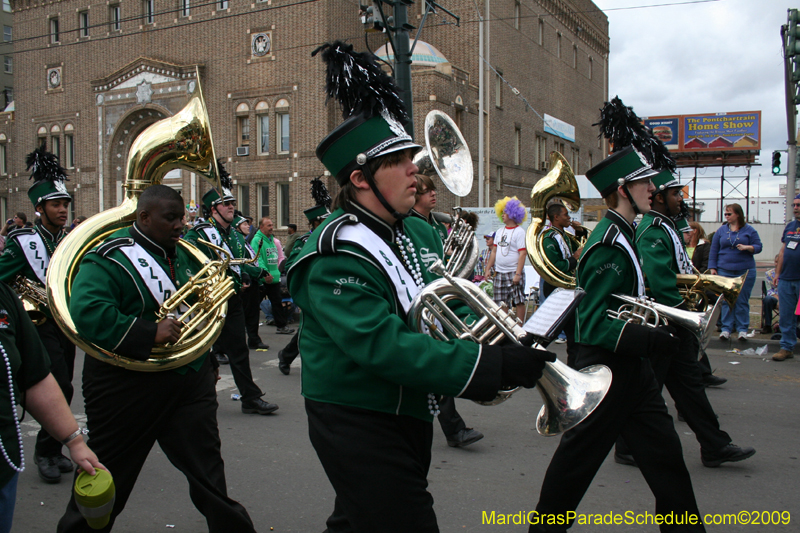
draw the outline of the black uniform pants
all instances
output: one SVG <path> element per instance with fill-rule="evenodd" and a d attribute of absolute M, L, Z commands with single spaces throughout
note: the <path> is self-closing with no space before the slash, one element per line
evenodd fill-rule
<path fill-rule="evenodd" d="M 37 331 L 50 359 L 51 365 L 51 372 L 61 389 L 68 404 L 70 404 L 74 393 L 72 382 L 74 371 L 75 347 L 67 338 L 52 319 L 48 318 L 45 322 L 37 327 Z M 62 444 L 42 428 L 37 435 L 35 450 L 39 457 L 51 457 L 59 455 L 62 449 Z"/>
<path fill-rule="evenodd" d="M 455 399 L 452 397 L 443 396 L 438 401 L 440 413 L 437 418 L 446 437 L 453 437 L 460 431 L 467 427 L 463 419 L 457 411 L 455 405 Z"/>
<path fill-rule="evenodd" d="M 219 533 L 255 531 L 247 511 L 238 503 L 227 496 L 226 485 L 216 413 L 218 406 L 215 388 L 215 378 L 208 356 L 199 370 L 187 369 L 183 376 L 175 371 L 137 372 L 110 365 L 87 356 L 84 363 L 83 386 L 91 448 L 114 477 L 116 497 L 109 524 L 100 531 L 110 531 L 116 518 L 123 510 L 143 465 L 153 446 L 157 441 L 169 461 L 186 476 L 192 501 L 196 507 L 206 518 L 209 532 Z M 95 532 L 80 514 L 73 495 L 57 528 L 57 532 Z"/>
<path fill-rule="evenodd" d="M 289 365 L 292 363 L 299 354 L 299 348 L 298 343 L 299 331 L 293 335 L 293 337 L 282 351 L 282 357 L 285 363 Z"/>
<path fill-rule="evenodd" d="M 254 383 L 250 366 L 249 351 L 246 340 L 245 317 L 241 296 L 237 294 L 228 300 L 228 311 L 222 331 L 214 345 L 215 349 L 224 353 L 229 357 L 231 371 L 236 385 L 242 397 L 242 402 L 253 401 L 264 395 L 261 389 Z"/>
<path fill-rule="evenodd" d="M 433 498 L 427 490 L 427 476 L 431 460 L 432 424 L 409 416 L 402 416 L 314 401 L 306 399 L 305 404 L 309 422 L 309 436 L 327 475 L 336 493 L 334 512 L 326 522 L 328 533 L 435 533 L 439 531 L 433 507 Z"/>
<path fill-rule="evenodd" d="M 578 426 L 564 434 L 547 470 L 536 510 L 540 513 L 565 515 L 569 511 L 575 510 L 619 435 L 624 437 L 656 499 L 655 513 L 663 514 L 671 512 L 682 516 L 685 512 L 699 515 L 690 477 L 684 462 L 679 438 L 675 430 L 649 362 L 638 358 L 623 357 L 598 347 L 577 344 L 577 363 L 580 368 L 599 363 L 607 365 L 612 371 L 613 379 L 607 395 L 595 411 Z M 703 525 L 689 526 L 661 525 L 661 532 L 705 532 Z M 531 525 L 529 532 L 565 531 L 570 525 L 551 526 Z"/>
<path fill-rule="evenodd" d="M 675 402 L 677 410 L 681 413 L 703 449 L 708 452 L 714 452 L 729 444 L 732 440 L 727 433 L 720 429 L 717 417 L 708 399 L 703 381 L 701 368 L 697 360 L 699 345 L 697 338 L 688 330 L 679 326 L 676 329 L 681 340 L 680 349 L 670 357 L 658 358 L 654 363 L 655 376 L 660 388 L 665 386 Z M 631 453 L 618 442 L 617 451 L 621 453 Z"/>
<path fill-rule="evenodd" d="M 281 328 L 286 327 L 287 321 L 286 313 L 285 313 L 282 302 L 281 287 L 280 283 L 272 283 L 264 285 L 265 293 L 271 304 L 273 317 L 276 327 Z"/>
<path fill-rule="evenodd" d="M 258 332 L 260 313 L 260 303 L 262 299 L 261 290 L 260 286 L 253 282 L 248 288 L 241 291 L 241 296 L 244 313 L 248 347 L 255 349 L 262 341 Z"/>

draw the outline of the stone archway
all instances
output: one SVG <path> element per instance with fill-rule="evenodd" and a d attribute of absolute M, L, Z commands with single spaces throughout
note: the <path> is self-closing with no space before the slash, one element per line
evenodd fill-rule
<path fill-rule="evenodd" d="M 118 205 L 122 199 L 120 193 L 120 184 L 124 183 L 127 177 L 126 171 L 129 152 L 134 140 L 148 127 L 156 122 L 169 116 L 165 111 L 152 107 L 143 107 L 132 110 L 121 119 L 116 126 L 107 147 L 107 160 L 108 166 L 106 175 L 107 190 L 111 191 L 106 203 L 112 205 Z"/>

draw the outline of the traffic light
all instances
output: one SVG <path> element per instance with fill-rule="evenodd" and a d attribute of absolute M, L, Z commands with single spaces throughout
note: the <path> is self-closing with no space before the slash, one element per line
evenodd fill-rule
<path fill-rule="evenodd" d="M 800 93 L 798 84 L 800 84 L 800 11 L 797 9 L 788 9 L 788 21 L 786 43 L 786 56 L 789 61 L 789 73 L 790 79 L 786 82 L 791 84 L 790 88 L 793 99 L 795 105 L 800 105 Z"/>
<path fill-rule="evenodd" d="M 781 168 L 781 151 L 774 151 L 772 155 L 772 172 L 774 176 L 780 174 Z"/>
<path fill-rule="evenodd" d="M 362 24 L 364 24 L 366 32 L 385 32 L 387 25 L 390 26 L 393 24 L 393 16 L 388 16 L 385 21 L 381 14 L 381 9 L 378 4 L 383 0 L 374 0 L 370 6 L 360 5 L 360 13 Z"/>

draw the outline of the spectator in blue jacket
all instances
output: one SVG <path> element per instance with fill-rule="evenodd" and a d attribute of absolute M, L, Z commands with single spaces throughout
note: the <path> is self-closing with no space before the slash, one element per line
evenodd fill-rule
<path fill-rule="evenodd" d="M 756 230 L 746 223 L 741 206 L 736 203 L 726 205 L 724 215 L 727 222 L 715 232 L 711 247 L 708 266 L 711 273 L 729 277 L 739 277 L 746 272 L 747 276 L 733 310 L 724 302 L 721 315 L 722 327 L 719 339 L 728 340 L 732 333 L 737 333 L 739 341 L 745 341 L 750 319 L 749 299 L 756 280 L 756 266 L 754 256 L 762 251 L 762 243 Z"/>

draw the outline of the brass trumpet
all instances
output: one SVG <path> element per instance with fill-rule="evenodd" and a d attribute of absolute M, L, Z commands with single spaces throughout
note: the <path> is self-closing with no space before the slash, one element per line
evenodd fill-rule
<path fill-rule="evenodd" d="M 506 305 L 499 306 L 474 284 L 453 276 L 447 272 L 441 260 L 437 260 L 428 270 L 444 277 L 429 284 L 419 292 L 412 302 L 408 315 L 408 325 L 416 331 L 424 332 L 441 341 L 455 338 L 493 345 L 507 338 L 518 344 L 526 334 L 516 316 L 510 313 Z M 577 372 L 560 361 L 546 364 L 541 378 L 536 385 L 544 403 L 537 417 L 537 431 L 544 436 L 553 436 L 573 428 L 587 417 L 600 403 L 610 387 L 612 377 L 609 369 L 602 365 L 594 365 Z M 446 304 L 454 300 L 461 300 L 481 318 L 473 325 L 468 327 Z M 475 402 L 483 405 L 496 405 L 508 399 L 518 388 L 499 390 L 496 399 L 490 402 Z"/>

